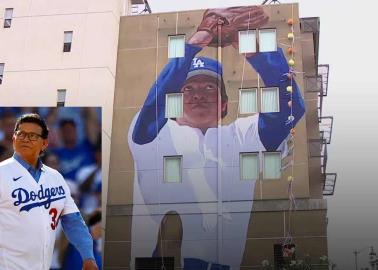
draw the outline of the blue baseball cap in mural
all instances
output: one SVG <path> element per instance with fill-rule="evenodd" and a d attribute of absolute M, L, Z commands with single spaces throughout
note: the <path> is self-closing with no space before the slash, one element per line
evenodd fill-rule
<path fill-rule="evenodd" d="M 192 77 L 199 75 L 205 75 L 216 78 L 221 80 L 222 78 L 222 73 L 223 73 L 221 64 L 217 61 L 216 60 L 205 57 L 195 57 L 192 61 L 189 71 L 187 75 L 187 80 Z"/>

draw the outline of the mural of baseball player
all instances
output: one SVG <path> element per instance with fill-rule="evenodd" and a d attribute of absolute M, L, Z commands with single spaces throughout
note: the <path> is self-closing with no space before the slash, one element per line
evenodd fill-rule
<path fill-rule="evenodd" d="M 171 59 L 161 72 L 157 80 L 152 86 L 142 108 L 136 115 L 130 126 L 128 138 L 135 165 L 134 197 L 132 233 L 132 257 L 162 257 L 175 256 L 183 269 L 239 269 L 242 262 L 253 201 L 255 180 L 240 181 L 239 155 L 243 152 L 258 152 L 261 156 L 263 151 L 280 151 L 285 158 L 287 150 L 286 140 L 292 127 L 286 123 L 292 110 L 286 105 L 289 99 L 285 88 L 291 83 L 283 75 L 290 71 L 282 49 L 272 52 L 246 54 L 246 60 L 262 79 L 266 87 L 279 87 L 280 111 L 272 113 L 260 113 L 235 119 L 231 124 L 221 125 L 220 120 L 227 115 L 228 98 L 223 78 L 222 65 L 216 60 L 196 55 L 206 46 L 216 47 L 219 38 L 217 28 L 219 19 L 223 21 L 221 41 L 223 46 L 232 46 L 238 50 L 238 30 L 259 28 L 268 22 L 268 18 L 260 7 L 252 6 L 223 9 L 214 9 L 206 11 L 197 31 L 185 44 L 185 57 Z M 164 183 L 163 157 L 182 155 L 182 181 L 178 183 Z M 166 96 L 169 93 L 183 93 L 183 117 L 175 119 L 165 119 Z M 293 88 L 293 125 L 297 123 L 304 114 L 304 103 L 297 85 L 294 81 Z M 174 232 L 176 236 L 171 247 L 164 248 L 162 240 L 169 230 Z M 238 201 L 238 211 L 231 211 L 232 204 L 227 202 Z M 219 239 L 220 227 L 222 235 Z"/>

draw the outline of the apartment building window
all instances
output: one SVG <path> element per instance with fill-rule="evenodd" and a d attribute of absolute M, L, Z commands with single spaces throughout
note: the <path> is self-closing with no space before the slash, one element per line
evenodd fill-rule
<path fill-rule="evenodd" d="M 262 88 L 261 91 L 261 112 L 266 113 L 275 112 L 279 112 L 279 89 L 276 87 L 271 87 L 269 88 Z"/>
<path fill-rule="evenodd" d="M 64 41 L 63 52 L 70 52 L 71 50 L 73 34 L 73 31 L 65 31 L 64 34 Z"/>
<path fill-rule="evenodd" d="M 239 94 L 239 105 L 240 103 L 239 110 L 240 114 L 246 114 L 253 113 L 257 112 L 257 90 L 256 88 L 253 88 L 249 89 L 240 89 Z"/>
<path fill-rule="evenodd" d="M 63 107 L 65 105 L 66 93 L 66 89 L 58 89 L 57 92 L 57 106 L 59 107 Z"/>
<path fill-rule="evenodd" d="M 257 49 L 257 43 L 256 30 L 251 30 L 239 31 L 239 53 L 247 53 L 264 52 L 277 51 L 277 46 L 276 29 L 261 29 L 259 31 L 258 42 L 259 46 Z"/>
<path fill-rule="evenodd" d="M 166 94 L 166 104 L 165 117 L 168 118 L 177 118 L 182 117 L 183 113 L 183 94 L 181 93 L 169 93 L 171 94 Z"/>
<path fill-rule="evenodd" d="M 259 178 L 259 157 L 258 153 L 241 153 L 240 156 L 240 170 L 241 180 L 255 180 Z"/>
<path fill-rule="evenodd" d="M 259 51 L 262 52 L 266 52 L 275 51 L 277 50 L 276 31 L 275 29 L 262 29 L 260 30 L 259 31 Z"/>
<path fill-rule="evenodd" d="M 245 31 L 239 31 L 239 53 L 252 53 L 256 52 L 256 31 L 254 30 L 247 30 Z"/>
<path fill-rule="evenodd" d="M 264 152 L 263 155 L 263 178 L 266 179 L 280 179 L 281 177 L 281 153 L 279 152 Z"/>
<path fill-rule="evenodd" d="M 175 58 L 184 57 L 185 55 L 185 35 L 175 35 L 173 36 L 169 36 L 168 43 L 168 58 Z"/>
<path fill-rule="evenodd" d="M 5 64 L 4 63 L 0 63 L 0 83 L 1 85 L 3 80 L 4 68 Z"/>
<path fill-rule="evenodd" d="M 171 183 L 176 183 L 181 182 L 182 172 L 182 156 L 168 156 L 164 157 L 164 182 Z"/>
<path fill-rule="evenodd" d="M 4 28 L 10 28 L 11 26 L 12 19 L 13 15 L 13 8 L 7 8 L 5 9 L 4 18 Z"/>

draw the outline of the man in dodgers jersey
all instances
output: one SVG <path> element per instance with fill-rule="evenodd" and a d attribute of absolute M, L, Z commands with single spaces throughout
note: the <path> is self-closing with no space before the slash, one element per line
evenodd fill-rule
<path fill-rule="evenodd" d="M 48 129 L 44 120 L 38 114 L 25 114 L 18 119 L 15 126 L 13 138 L 14 156 L 0 163 L 0 270 L 48 270 L 51 262 L 55 238 L 55 230 L 60 220 L 68 240 L 76 246 L 83 258 L 83 270 L 98 270 L 93 255 L 93 240 L 70 194 L 68 186 L 60 173 L 42 163 L 39 156 L 48 147 Z"/>
<path fill-rule="evenodd" d="M 304 113 L 304 103 L 297 84 L 293 81 L 293 119 L 289 118 L 292 109 L 287 105 L 290 98 L 285 88 L 291 84 L 287 76 L 289 69 L 284 53 L 280 48 L 276 51 L 246 55 L 246 62 L 259 74 L 265 87 L 278 87 L 279 111 L 270 113 L 259 113 L 238 118 L 229 125 L 220 125 L 219 120 L 227 115 L 228 98 L 222 76 L 222 66 L 218 61 L 196 55 L 214 40 L 218 40 L 216 34 L 199 29 L 187 42 L 185 46 L 185 57 L 171 59 L 152 86 L 144 104 L 131 123 L 128 139 L 135 164 L 134 197 L 132 235 L 132 257 L 156 257 L 173 256 L 162 249 L 161 240 L 164 230 L 174 230 L 172 225 L 166 229 L 169 215 L 179 217 L 176 225 L 183 228 L 178 231 L 181 251 L 179 255 L 183 269 L 239 269 L 243 258 L 254 193 L 255 179 L 241 180 L 239 163 L 240 153 L 247 152 L 258 152 L 261 160 L 264 151 L 280 152 L 283 159 L 287 154 L 287 145 L 286 140 L 292 126 L 296 124 Z M 164 157 L 182 156 L 182 176 L 180 183 L 168 183 L 164 181 Z M 165 118 L 166 95 L 170 93 L 183 93 L 183 117 L 175 119 Z M 259 7 L 252 7 L 257 17 L 250 21 L 250 29 L 257 28 L 267 21 Z M 223 242 L 217 233 L 221 227 Z M 233 47 L 238 50 L 238 42 L 232 42 Z M 222 10 L 208 13 L 213 15 Z M 261 171 L 263 162 L 259 162 Z"/>

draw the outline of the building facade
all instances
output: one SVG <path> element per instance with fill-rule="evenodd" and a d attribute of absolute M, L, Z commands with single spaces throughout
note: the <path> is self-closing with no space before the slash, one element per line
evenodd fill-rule
<path fill-rule="evenodd" d="M 256 7 L 240 7 L 224 9 L 204 10 L 122 17 L 120 24 L 112 129 L 104 263 L 106 269 L 241 269 L 280 269 L 292 261 L 327 270 L 327 204 L 323 196 L 333 194 L 336 175 L 326 173 L 326 145 L 331 141 L 332 117 L 322 117 L 322 98 L 327 95 L 328 65 L 318 65 L 319 18 L 299 18 L 297 3 Z"/>

